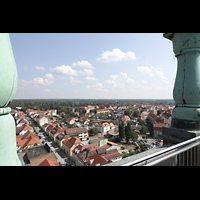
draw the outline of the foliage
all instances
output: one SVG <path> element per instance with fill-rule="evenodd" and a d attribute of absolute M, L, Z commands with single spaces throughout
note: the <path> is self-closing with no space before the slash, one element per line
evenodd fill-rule
<path fill-rule="evenodd" d="M 157 115 L 159 115 L 163 112 L 160 108 L 158 111 L 157 109 Z"/>
<path fill-rule="evenodd" d="M 126 142 L 128 143 L 130 138 L 131 132 L 131 125 L 129 121 L 127 124 L 127 126 L 125 126 L 125 132 Z"/>
<path fill-rule="evenodd" d="M 138 134 L 136 132 L 132 131 L 131 130 L 130 137 L 133 141 L 133 142 L 137 141 L 138 137 Z"/>
<path fill-rule="evenodd" d="M 142 125 L 142 127 L 141 134 L 145 134 L 149 132 L 149 130 L 147 126 L 146 125 Z"/>
<path fill-rule="evenodd" d="M 147 146 L 145 144 L 141 144 L 139 145 L 140 147 L 140 152 L 143 152 L 147 150 Z"/>
<path fill-rule="evenodd" d="M 141 119 L 139 119 L 139 125 L 142 125 L 140 126 L 145 125 L 145 121 Z"/>
<path fill-rule="evenodd" d="M 140 111 L 138 110 L 134 110 L 133 115 L 135 117 L 139 117 L 140 115 Z"/>
<path fill-rule="evenodd" d="M 98 132 L 96 127 L 94 128 L 90 128 L 88 131 L 89 136 L 92 136 L 97 135 Z"/>
<path fill-rule="evenodd" d="M 124 113 L 124 115 L 128 115 L 130 117 L 132 115 L 133 111 L 133 109 L 132 111 L 129 107 L 129 109 L 126 109 Z"/>
<path fill-rule="evenodd" d="M 120 122 L 118 127 L 119 131 L 119 137 L 121 141 L 124 137 L 125 139 L 125 129 L 123 121 L 121 122 Z"/>

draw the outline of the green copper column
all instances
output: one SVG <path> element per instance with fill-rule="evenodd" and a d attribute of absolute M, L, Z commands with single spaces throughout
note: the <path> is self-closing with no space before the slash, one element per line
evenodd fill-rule
<path fill-rule="evenodd" d="M 20 166 L 21 164 L 18 158 L 16 150 L 16 132 L 15 123 L 13 117 L 9 114 L 11 110 L 12 109 L 8 106 L 10 102 L 11 102 L 16 92 L 17 86 L 17 71 L 16 66 L 10 41 L 9 34 L 5 33 L 0 33 L 0 166 Z"/>
<path fill-rule="evenodd" d="M 163 129 L 163 133 L 164 137 L 180 142 L 180 138 L 183 140 L 189 139 L 198 135 L 200 135 L 200 33 L 165 33 L 164 37 L 172 41 L 173 45 L 173 50 L 177 59 L 177 71 L 176 78 L 173 91 L 173 96 L 176 106 L 173 111 L 172 116 L 171 128 L 166 130 L 166 128 Z"/>

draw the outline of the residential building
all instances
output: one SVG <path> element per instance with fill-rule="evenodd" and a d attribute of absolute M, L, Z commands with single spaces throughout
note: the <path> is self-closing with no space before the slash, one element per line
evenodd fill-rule
<path fill-rule="evenodd" d="M 75 138 L 75 136 L 79 137 L 79 139 L 83 140 L 87 140 L 87 139 L 89 135 L 88 136 L 88 132 L 86 128 L 87 127 L 82 127 L 84 128 L 67 128 L 66 130 L 66 134 L 70 136 L 70 137 L 74 136 Z"/>
<path fill-rule="evenodd" d="M 126 120 L 126 121 L 130 120 L 130 117 L 127 115 L 123 115 L 122 118 L 122 120 Z"/>
<path fill-rule="evenodd" d="M 41 126 L 42 126 L 46 123 L 48 123 L 48 118 L 44 116 L 39 116 L 37 120 L 38 124 Z"/>
<path fill-rule="evenodd" d="M 62 148 L 65 152 L 67 155 L 72 156 L 72 152 L 76 146 L 78 146 L 81 142 L 82 141 L 78 138 L 73 137 L 69 138 L 66 138 L 63 142 L 62 140 L 63 145 L 62 143 Z"/>
<path fill-rule="evenodd" d="M 48 159 L 45 159 L 45 160 L 41 162 L 38 166 L 60 166 L 58 162 L 55 162 Z"/>
<path fill-rule="evenodd" d="M 83 145 L 82 143 L 75 147 L 75 148 L 72 153 L 72 159 L 80 165 L 82 166 L 86 166 L 87 164 L 87 159 L 91 157 L 92 156 L 97 153 L 98 150 L 100 150 L 98 143 L 88 144 L 90 145 Z M 105 150 L 104 151 L 105 153 Z"/>
<path fill-rule="evenodd" d="M 23 135 L 16 136 L 16 145 L 17 151 L 24 149 L 29 148 L 33 146 L 42 145 L 41 141 L 39 140 L 38 136 L 31 131 L 28 131 Z"/>
<path fill-rule="evenodd" d="M 76 117 L 71 117 L 67 119 L 66 122 L 68 124 L 74 124 L 76 120 L 77 122 L 78 118 Z"/>
<path fill-rule="evenodd" d="M 148 118 L 146 117 L 151 113 L 149 112 L 143 111 L 141 114 L 141 117 L 144 119 Z"/>
<path fill-rule="evenodd" d="M 99 124 L 98 123 L 97 128 L 98 132 L 100 132 L 104 134 L 106 134 L 110 129 L 110 124 L 106 122 L 105 123 Z"/>
<path fill-rule="evenodd" d="M 23 135 L 27 132 L 29 131 L 33 131 L 33 130 L 29 123 L 24 123 L 22 126 L 18 127 L 16 127 L 16 135 Z"/>
<path fill-rule="evenodd" d="M 106 151 L 105 154 L 101 155 L 109 161 L 107 162 L 114 162 L 118 161 L 122 159 L 122 154 L 119 153 L 117 149 L 111 149 L 113 150 Z"/>
<path fill-rule="evenodd" d="M 42 163 L 45 159 L 47 159 L 53 162 L 57 162 L 57 159 L 55 155 L 51 150 L 47 143 L 46 144 L 38 146 L 35 146 L 28 149 L 24 152 L 23 153 L 23 159 L 26 166 L 37 166 Z"/>
<path fill-rule="evenodd" d="M 162 136 L 162 127 L 167 126 L 169 125 L 165 123 L 156 123 L 154 124 L 153 125 L 153 132 L 154 138 L 159 138 L 157 137 Z"/>
<path fill-rule="evenodd" d="M 164 123 L 169 124 L 167 125 L 171 126 L 172 114 L 168 112 L 163 112 L 161 116 L 162 119 L 164 119 Z"/>
<path fill-rule="evenodd" d="M 65 129 L 59 129 L 55 127 L 51 130 L 51 131 L 49 135 L 50 135 L 51 138 L 55 141 L 56 136 L 60 134 L 65 135 L 65 130 L 67 129 L 63 128 Z"/>
<path fill-rule="evenodd" d="M 100 166 L 105 164 L 108 163 L 108 160 L 104 157 L 97 154 L 94 154 L 89 160 L 88 158 L 87 165 L 90 166 Z"/>

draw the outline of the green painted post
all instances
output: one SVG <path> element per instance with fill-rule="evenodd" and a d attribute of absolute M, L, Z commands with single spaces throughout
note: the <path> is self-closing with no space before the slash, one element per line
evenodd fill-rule
<path fill-rule="evenodd" d="M 12 47 L 10 41 L 9 34 L 7 33 L 1 33 L 0 36 L 0 166 L 21 166 L 21 164 L 18 158 L 16 150 L 16 130 L 15 123 L 13 118 L 10 114 L 11 108 L 7 106 L 9 105 L 12 100 L 16 92 L 17 86 L 17 70 L 13 54 Z"/>
<path fill-rule="evenodd" d="M 176 106 L 173 111 L 172 116 L 171 129 L 164 128 L 163 131 L 164 135 L 169 139 L 180 141 L 182 141 L 176 138 L 181 138 L 184 140 L 194 137 L 200 134 L 200 33 L 165 33 L 164 37 L 172 41 L 173 45 L 173 50 L 177 59 L 177 71 L 176 78 L 173 91 L 173 96 Z"/>

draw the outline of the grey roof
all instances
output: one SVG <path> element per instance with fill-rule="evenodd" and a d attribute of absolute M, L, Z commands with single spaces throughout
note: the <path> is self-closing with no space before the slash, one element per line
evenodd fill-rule
<path fill-rule="evenodd" d="M 44 155 L 50 153 L 50 148 L 47 143 L 44 145 L 40 145 L 32 147 L 29 148 L 23 158 L 25 163 L 27 164 L 30 163 L 30 159 L 41 156 L 42 155 Z"/>

